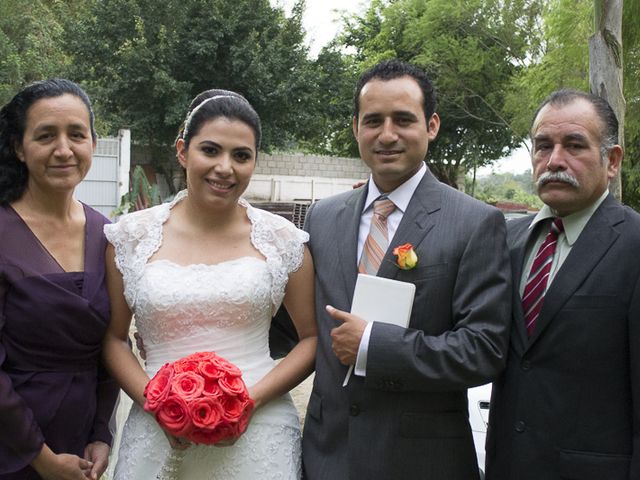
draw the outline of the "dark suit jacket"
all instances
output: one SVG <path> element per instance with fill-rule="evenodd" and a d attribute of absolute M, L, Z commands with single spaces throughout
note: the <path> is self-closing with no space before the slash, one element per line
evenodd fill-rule
<path fill-rule="evenodd" d="M 325 313 L 327 303 L 349 312 L 357 274 L 357 240 L 360 218 L 367 192 L 366 187 L 318 202 L 307 214 L 306 229 L 310 234 L 310 246 L 316 270 L 316 304 L 319 339 L 314 385 L 308 407 L 303 438 L 303 460 L 308 480 L 381 479 L 478 480 L 475 450 L 468 421 L 466 388 L 492 381 L 504 367 L 510 319 L 510 276 L 505 238 L 505 222 L 500 212 L 440 183 L 427 171 L 411 200 L 383 261 L 378 275 L 414 283 L 417 287 L 409 329 L 381 323 L 374 324 L 370 338 L 366 377 L 352 376 L 347 387 L 341 386 L 348 368 L 337 360 L 331 348 L 330 330 L 338 324 Z M 417 267 L 407 271 L 398 269 L 392 251 L 394 247 L 406 243 L 413 244 L 419 258 Z"/>
<path fill-rule="evenodd" d="M 530 234 L 527 229 L 533 217 L 510 221 L 508 225 L 508 237 L 514 277 L 514 318 L 507 369 L 499 381 L 494 384 L 488 441 L 487 470 L 489 480 L 605 479 L 610 480 L 640 480 L 640 215 L 620 205 L 609 195 L 591 218 L 549 288 L 534 332 L 530 340 L 526 335 L 518 291 L 527 244 L 538 232 Z"/>

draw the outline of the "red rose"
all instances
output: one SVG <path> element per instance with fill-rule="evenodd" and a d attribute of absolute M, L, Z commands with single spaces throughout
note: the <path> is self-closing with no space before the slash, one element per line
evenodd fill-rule
<path fill-rule="evenodd" d="M 203 361 L 199 363 L 198 371 L 205 377 L 209 379 L 218 379 L 222 377 L 226 374 L 224 369 L 220 368 L 218 364 L 211 361 Z"/>
<path fill-rule="evenodd" d="M 246 387 L 241 377 L 231 376 L 227 375 L 219 380 L 218 383 L 221 389 L 226 393 L 230 395 L 239 395 L 246 391 Z"/>
<path fill-rule="evenodd" d="M 227 376 L 235 376 L 240 377 L 242 374 L 241 370 L 237 366 L 232 363 L 221 357 L 217 357 L 212 359 L 212 363 L 214 363 L 219 369 L 224 370 Z"/>
<path fill-rule="evenodd" d="M 193 372 L 198 372 L 199 361 L 194 361 L 182 359 L 174 363 L 174 369 L 176 373 Z"/>
<path fill-rule="evenodd" d="M 207 352 L 196 352 L 184 358 L 189 360 L 201 362 L 202 361 L 208 361 L 217 356 L 214 352 L 205 351 Z"/>
<path fill-rule="evenodd" d="M 155 413 L 155 418 L 162 427 L 173 435 L 185 437 L 196 443 L 213 444 L 225 440 L 236 438 L 245 431 L 255 404 L 249 395 L 238 367 L 212 352 L 197 352 L 173 363 L 163 366 L 145 388 L 145 409 Z"/>
<path fill-rule="evenodd" d="M 224 413 L 223 409 L 220 403 L 216 398 L 205 396 L 194 400 L 189 405 L 189 412 L 194 426 L 200 429 L 213 430 L 220 422 Z"/>
<path fill-rule="evenodd" d="M 249 422 L 253 408 L 254 404 L 253 400 L 249 400 L 250 406 L 244 409 L 242 416 L 239 419 L 237 423 L 237 434 L 240 435 L 245 432 Z"/>
<path fill-rule="evenodd" d="M 173 378 L 171 384 L 172 393 L 179 395 L 186 403 L 200 396 L 203 391 L 205 382 L 203 378 L 196 373 L 191 371 L 181 373 L 177 373 Z"/>
<path fill-rule="evenodd" d="M 232 422 L 237 422 L 242 415 L 245 409 L 245 403 L 237 398 L 230 396 L 223 396 L 220 400 L 221 405 L 224 413 L 224 417 L 227 421 Z"/>
<path fill-rule="evenodd" d="M 144 406 L 145 411 L 155 412 L 168 395 L 170 391 L 171 381 L 174 375 L 173 368 L 171 364 L 164 364 L 154 377 L 148 383 L 145 388 L 144 393 L 146 400 Z"/>
<path fill-rule="evenodd" d="M 189 414 L 186 402 L 178 396 L 171 394 L 166 399 L 160 406 L 156 414 L 156 418 L 159 424 L 172 434 L 176 436 L 186 436 L 192 427 L 192 420 Z"/>
<path fill-rule="evenodd" d="M 203 395 L 207 396 L 216 397 L 220 397 L 225 394 L 220 388 L 217 379 L 204 378 L 204 382 Z"/>

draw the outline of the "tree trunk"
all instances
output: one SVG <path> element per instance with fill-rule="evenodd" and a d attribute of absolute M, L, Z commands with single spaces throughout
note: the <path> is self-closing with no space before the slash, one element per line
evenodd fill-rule
<path fill-rule="evenodd" d="M 594 0 L 595 34 L 589 39 L 590 83 L 591 92 L 607 100 L 613 109 L 619 121 L 619 144 L 624 147 L 624 126 L 625 102 L 623 94 L 622 33 L 622 22 L 623 0 Z M 620 174 L 619 170 L 617 177 L 611 180 L 610 190 L 620 201 L 622 196 Z"/>

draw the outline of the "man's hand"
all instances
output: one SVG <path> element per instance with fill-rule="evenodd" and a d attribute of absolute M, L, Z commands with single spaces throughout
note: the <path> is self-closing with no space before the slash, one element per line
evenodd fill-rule
<path fill-rule="evenodd" d="M 333 351 L 341 363 L 345 365 L 351 365 L 355 364 L 361 339 L 367 324 L 367 322 L 361 318 L 346 312 L 337 309 L 327 304 L 326 309 L 329 315 L 336 320 L 342 321 L 343 324 L 331 330 L 332 346 Z"/>
<path fill-rule="evenodd" d="M 109 445 L 100 441 L 96 441 L 89 444 L 85 447 L 84 456 L 85 459 L 93 464 L 88 478 L 95 480 L 99 479 L 107 468 L 110 450 Z"/>

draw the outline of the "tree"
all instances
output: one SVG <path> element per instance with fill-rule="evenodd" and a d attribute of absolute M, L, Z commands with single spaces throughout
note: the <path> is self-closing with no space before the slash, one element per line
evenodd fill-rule
<path fill-rule="evenodd" d="M 522 141 L 511 126 L 512 120 L 504 109 L 504 92 L 514 74 L 523 66 L 530 47 L 527 32 L 536 25 L 535 20 L 541 2 L 521 0 L 503 1 L 472 0 L 467 2 L 443 0 L 400 0 L 389 2 L 373 0 L 368 10 L 361 16 L 356 15 L 347 19 L 341 46 L 355 50 L 354 59 L 360 71 L 385 58 L 396 57 L 422 66 L 430 73 L 439 92 L 439 112 L 443 122 L 437 140 L 431 145 L 428 160 L 432 170 L 442 181 L 455 186 L 461 174 L 470 168 L 487 164 L 505 155 Z"/>
<path fill-rule="evenodd" d="M 622 172 L 622 183 L 623 201 L 640 212 L 640 27 L 637 21 L 640 16 L 640 0 L 627 0 L 624 4 L 622 32 L 624 48 L 623 56 L 624 60 L 624 96 L 626 100 L 625 131 L 625 156 Z"/>
<path fill-rule="evenodd" d="M 0 105 L 4 104 L 23 86 L 33 81 L 64 74 L 69 60 L 63 49 L 62 40 L 63 28 L 59 19 L 69 10 L 62 2 L 53 4 L 40 0 L 2 0 L 0 4 Z"/>
<path fill-rule="evenodd" d="M 326 155 L 336 155 L 350 157 L 358 156 L 358 149 L 352 131 L 352 116 L 353 110 L 351 101 L 355 84 L 357 80 L 357 67 L 350 55 L 344 55 L 335 41 L 323 48 L 314 62 L 313 69 L 316 73 L 313 82 L 313 92 L 306 98 L 305 105 L 306 110 L 312 113 L 309 130 L 298 138 L 300 147 L 306 151 Z"/>
<path fill-rule="evenodd" d="M 530 58 L 527 65 L 515 74 L 506 92 L 506 109 L 512 115 L 514 128 L 520 136 L 527 137 L 531 126 L 533 114 L 542 100 L 555 90 L 566 87 L 588 90 L 588 39 L 591 34 L 592 2 L 583 0 L 553 0 L 545 3 L 539 19 L 540 29 L 531 32 L 539 38 L 530 42 L 536 46 L 529 51 Z"/>
<path fill-rule="evenodd" d="M 158 2 L 151 0 L 103 0 L 93 2 L 90 15 L 67 26 L 67 45 L 73 57 L 74 72 L 83 77 L 95 101 L 100 117 L 115 127 L 129 127 L 135 140 L 154 149 L 153 164 L 167 179 L 172 179 L 176 163 L 167 160 L 167 151 L 172 144 L 191 98 L 203 90 L 211 88 L 225 88 L 244 94 L 261 116 L 263 123 L 263 146 L 267 149 L 287 146 L 294 143 L 298 132 L 304 132 L 311 113 L 304 108 L 304 99 L 313 87 L 311 62 L 307 59 L 301 20 L 305 2 L 299 1 L 288 19 L 280 8 L 272 8 L 268 0 L 241 2 L 234 0 L 184 0 L 180 2 Z"/>
<path fill-rule="evenodd" d="M 532 174 L 531 170 L 528 170 L 521 174 L 504 173 L 498 174 L 494 173 L 490 175 L 479 177 L 477 184 L 477 193 L 476 198 L 491 204 L 502 201 L 526 205 L 531 209 L 538 209 L 542 207 L 542 203 L 533 190 Z M 467 184 L 471 183 L 469 177 L 467 177 Z"/>
<path fill-rule="evenodd" d="M 591 92 L 607 100 L 615 112 L 619 122 L 619 143 L 624 146 L 624 134 L 625 102 L 623 92 L 623 72 L 622 65 L 623 57 L 622 34 L 622 20 L 623 0 L 594 0 L 594 16 L 595 32 L 589 40 L 590 88 Z M 621 196 L 620 172 L 617 177 L 610 182 L 610 189 L 620 200 Z"/>
<path fill-rule="evenodd" d="M 589 39 L 593 33 L 594 4 L 593 0 L 552 0 L 547 3 L 542 14 L 542 28 L 538 42 L 540 49 L 532 51 L 528 66 L 516 73 L 508 90 L 506 106 L 514 119 L 513 126 L 522 135 L 526 135 L 530 127 L 533 113 L 538 105 L 549 93 L 560 88 L 574 88 L 585 91 L 589 91 Z M 622 17 L 622 35 L 624 67 L 623 77 L 624 95 L 627 101 L 624 127 L 625 158 L 622 168 L 623 198 L 624 202 L 640 210 L 640 117 L 640 41 L 640 30 L 636 19 L 640 17 L 640 0 L 627 0 L 624 5 L 624 13 Z"/>

